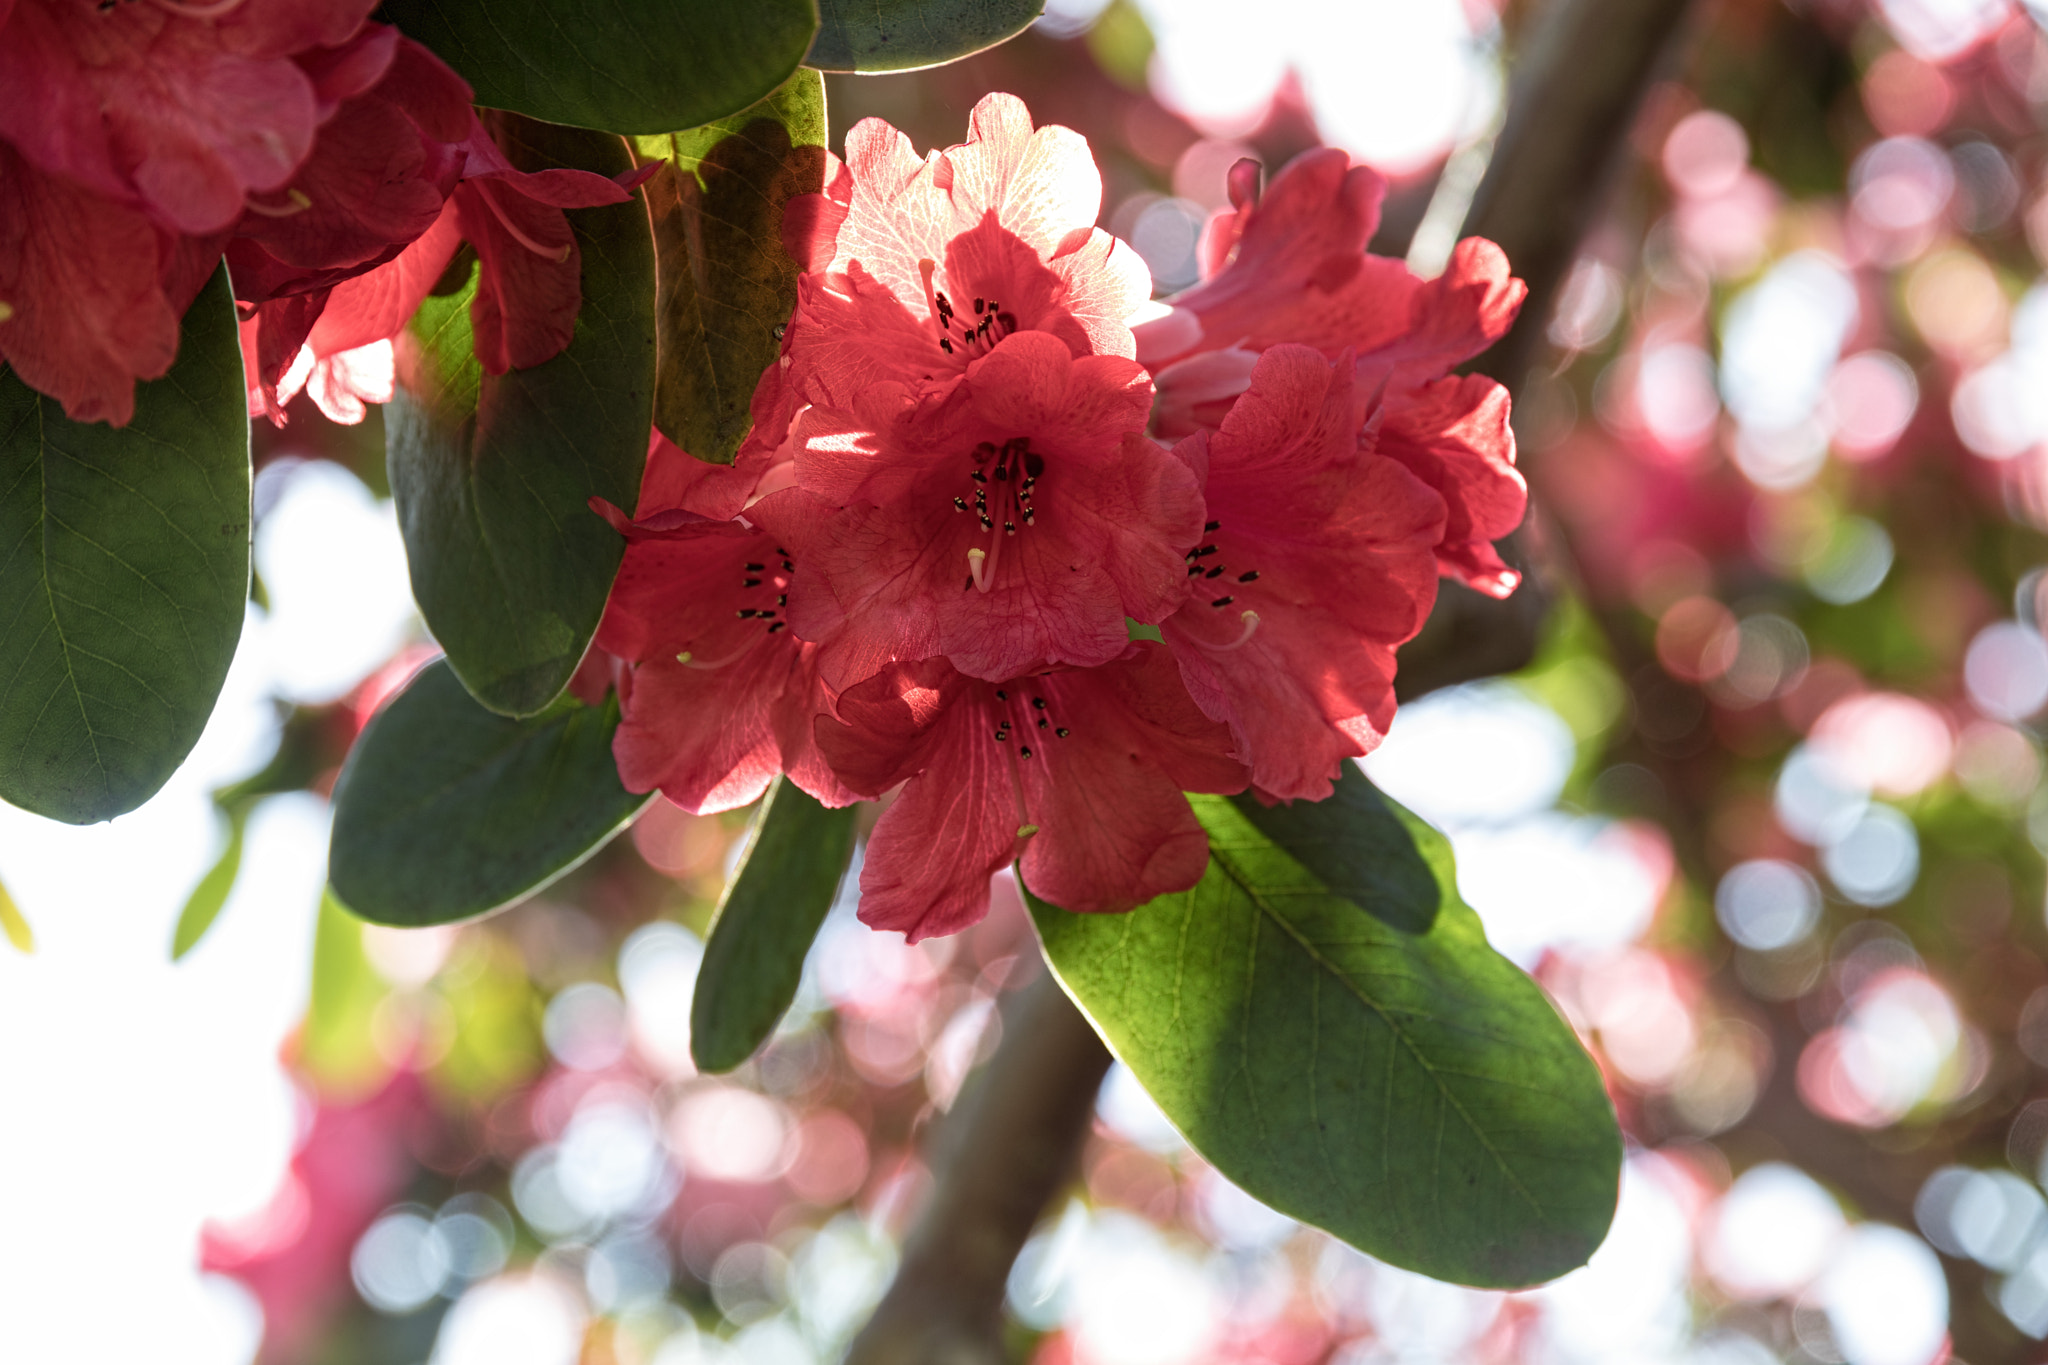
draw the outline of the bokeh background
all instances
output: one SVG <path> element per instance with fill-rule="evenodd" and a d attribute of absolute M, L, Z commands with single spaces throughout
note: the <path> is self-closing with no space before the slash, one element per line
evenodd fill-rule
<path fill-rule="evenodd" d="M 1049 1365 L 1575 1362 L 1904 1365 L 2036 1361 L 2048 1354 L 2048 991 L 2041 716 L 2048 703 L 2048 11 L 1997 0 L 1704 0 L 1628 136 L 1626 164 L 1565 288 L 1538 371 L 1519 381 L 1516 424 L 1536 506 L 1520 550 L 1551 604 L 1531 666 L 1412 701 L 1367 771 L 1454 839 L 1461 887 L 1499 949 L 1540 978 L 1603 1064 L 1631 1144 L 1615 1231 L 1588 1268 L 1526 1294 L 1468 1292 L 1382 1266 L 1260 1205 L 1205 1167 L 1119 1067 L 1103 1090 L 1080 1173 L 1018 1262 L 1007 1303 L 1016 1358 Z M 1001 1033 L 1003 1000 L 1042 968 L 1012 890 L 975 931 L 911 948 L 859 926 L 844 895 L 810 956 L 799 1002 L 766 1052 L 727 1078 L 694 1074 L 686 1029 L 701 940 L 747 816 L 693 818 L 661 803 L 577 874 L 491 921 L 431 932 L 368 929 L 322 898 L 328 787 L 361 721 L 433 652 L 411 605 L 381 462 L 380 416 L 337 427 L 301 398 L 282 432 L 258 424 L 257 588 L 228 688 L 194 757 L 156 800 L 111 824 L 76 830 L 0 807 L 0 901 L 16 910 L 0 969 L 0 1359 L 214 1365 L 812 1365 L 835 1358 L 881 1290 L 928 1177 L 922 1144 Z M 1501 124 L 1516 45 L 1543 5 L 1472 0 L 1055 0 L 1033 31 L 977 59 L 923 74 L 829 80 L 833 128 L 880 114 L 927 147 L 957 140 L 979 95 L 1005 89 L 1090 138 L 1105 175 L 1104 223 L 1145 255 L 1163 296 L 1194 281 L 1195 241 L 1234 161 L 1338 144 L 1394 181 L 1377 247 L 1431 273 L 1443 262 Z M 233 870 L 232 894 L 211 934 L 173 965 L 171 928 L 194 889 Z M 238 839 L 219 792 L 264 794 Z"/>

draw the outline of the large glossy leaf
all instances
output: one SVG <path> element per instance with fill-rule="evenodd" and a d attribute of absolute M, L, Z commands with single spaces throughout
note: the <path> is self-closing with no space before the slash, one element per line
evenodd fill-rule
<path fill-rule="evenodd" d="M 1016 35 L 1042 14 L 1045 0 L 820 0 L 821 25 L 806 60 L 807 65 L 834 72 L 893 72 L 932 66 L 965 57 Z"/>
<path fill-rule="evenodd" d="M 810 45 L 818 20 L 813 0 L 582 0 L 571 7 L 548 0 L 386 0 L 380 15 L 432 49 L 472 84 L 478 103 L 557 123 L 628 134 L 655 133 L 717 120 L 760 100 L 791 74 Z"/>
<path fill-rule="evenodd" d="M 649 436 L 655 353 L 653 252 L 644 210 L 638 202 L 568 212 L 582 256 L 582 304 L 568 350 L 541 365 L 497 376 L 483 373 L 473 356 L 469 310 L 475 281 L 452 295 L 430 297 L 412 323 L 418 354 L 386 414 L 390 480 L 406 542 L 413 589 L 425 619 L 466 687 L 489 708 L 512 716 L 536 714 L 559 696 L 593 637 L 624 543 L 586 504 L 594 494 L 629 510 L 635 504 Z M 619 139 L 507 117 L 508 154 L 524 168 L 566 164 L 610 174 L 628 169 L 628 154 Z"/>
<path fill-rule="evenodd" d="M 1074 915 L 1033 902 L 1046 953 L 1064 986 L 1196 1149 L 1247 1192 L 1386 1261 L 1442 1279 L 1495 1288 L 1533 1284 L 1581 1265 L 1604 1237 L 1615 1207 L 1622 1144 L 1596 1066 L 1535 984 L 1488 946 L 1475 914 L 1458 900 L 1447 842 L 1350 775 L 1344 797 L 1361 844 L 1378 845 L 1404 829 L 1432 876 L 1431 907 L 1369 910 L 1376 897 L 1410 893 L 1405 872 L 1377 887 L 1361 878 L 1340 896 L 1224 798 L 1193 798 L 1211 837 L 1212 863 L 1200 885 L 1122 915 Z M 1399 930 L 1397 922 L 1428 924 L 1425 933 Z M 1328 842 L 1328 823 L 1308 842 Z"/>
<path fill-rule="evenodd" d="M 328 876 L 335 894 L 361 918 L 398 926 L 440 924 L 482 915 L 523 898 L 575 867 L 620 831 L 649 800 L 620 786 L 610 745 L 620 717 L 615 696 L 596 708 L 566 696 L 542 715 L 518 721 L 489 712 L 472 700 L 444 661 L 427 667 L 363 729 L 336 783 Z"/>
<path fill-rule="evenodd" d="M 794 999 L 806 954 L 830 908 L 852 850 L 856 808 L 828 809 L 785 778 L 778 779 L 762 802 L 740 864 L 714 915 L 692 1004 L 691 1051 L 699 1070 L 724 1073 L 740 1065 L 768 1038 Z"/>
<path fill-rule="evenodd" d="M 778 358 L 780 334 L 794 306 L 800 266 L 781 245 L 784 208 L 792 197 L 822 190 L 827 156 L 824 81 L 816 71 L 800 70 L 766 101 L 730 119 L 680 133 L 635 139 L 641 157 L 666 163 L 645 188 L 657 253 L 659 353 L 654 420 L 666 436 L 700 460 L 729 463 L 750 428 L 749 402 L 759 377 Z"/>
<path fill-rule="evenodd" d="M 58 403 L 29 389 L 10 371 L 0 370 L 0 800 L 73 824 L 105 820 L 135 808 L 159 790 L 195 744 L 211 712 L 241 633 L 249 582 L 251 493 L 248 416 L 234 310 L 224 267 L 202 290 L 184 318 L 178 358 L 165 378 L 137 386 L 134 420 L 124 428 L 66 420 Z"/>

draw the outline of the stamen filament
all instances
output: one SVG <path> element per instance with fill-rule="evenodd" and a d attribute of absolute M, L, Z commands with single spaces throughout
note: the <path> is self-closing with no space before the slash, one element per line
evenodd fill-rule
<path fill-rule="evenodd" d="M 572 249 L 571 245 L 565 245 L 559 248 L 551 248 L 537 241 L 513 223 L 505 211 L 492 196 L 488 179 L 477 178 L 464 183 L 473 185 L 491 211 L 510 236 L 520 244 L 539 256 L 559 262 L 567 262 Z"/>
<path fill-rule="evenodd" d="M 204 20 L 222 17 L 241 7 L 245 0 L 213 0 L 213 3 L 201 4 L 187 3 L 183 0 L 152 0 L 158 7 L 174 15 L 187 18 Z"/>
<path fill-rule="evenodd" d="M 1204 648 L 1215 653 L 1230 652 L 1241 648 L 1251 640 L 1256 632 L 1260 623 L 1258 612 L 1251 610 L 1241 612 L 1242 630 L 1238 637 L 1228 644 L 1218 645 L 1203 643 Z"/>
<path fill-rule="evenodd" d="M 287 203 L 280 205 L 271 205 L 262 203 L 250 198 L 245 201 L 245 208 L 262 216 L 273 218 L 284 218 L 293 216 L 311 207 L 312 200 L 302 191 L 294 186 L 286 191 Z"/>
<path fill-rule="evenodd" d="M 687 650 L 676 654 L 676 661 L 686 667 L 702 671 L 710 671 L 724 667 L 736 661 L 750 651 L 759 640 L 751 637 L 746 643 L 724 657 L 714 660 L 698 660 Z"/>

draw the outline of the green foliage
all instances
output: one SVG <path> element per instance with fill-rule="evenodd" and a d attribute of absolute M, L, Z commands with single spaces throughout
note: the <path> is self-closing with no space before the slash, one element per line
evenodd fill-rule
<path fill-rule="evenodd" d="M 628 823 L 648 799 L 621 787 L 610 747 L 620 716 L 615 696 L 594 708 L 567 696 L 539 716 L 514 721 L 478 707 L 443 660 L 427 667 L 363 729 L 335 786 L 329 872 L 334 892 L 358 917 L 399 927 L 445 923 L 479 916 L 523 898 L 577 866 Z"/>
<path fill-rule="evenodd" d="M 540 1027 L 542 1008 L 519 954 L 501 937 L 491 934 L 465 934 L 433 987 L 447 1004 L 452 1020 L 448 1050 L 428 1074 L 438 1090 L 474 1103 L 487 1103 L 534 1076 L 547 1062 Z"/>
<path fill-rule="evenodd" d="M 1448 842 L 1349 771 L 1332 802 L 1262 812 L 1255 818 L 1225 798 L 1192 798 L 1211 837 L 1212 862 L 1201 884 L 1123 915 L 1074 915 L 1030 901 L 1050 963 L 1071 995 L 1198 1151 L 1247 1192 L 1388 1262 L 1462 1284 L 1510 1288 L 1551 1278 L 1584 1263 L 1603 1237 L 1616 1207 L 1620 1136 L 1597 1069 L 1536 985 L 1487 945 L 1476 915 L 1457 898 Z"/>
<path fill-rule="evenodd" d="M 245 799 L 224 807 L 221 812 L 225 831 L 223 851 L 201 879 L 188 899 L 175 925 L 170 955 L 174 962 L 180 960 L 195 947 L 211 927 L 224 907 L 238 877 L 241 865 L 247 824 L 256 803 L 255 799 Z"/>
<path fill-rule="evenodd" d="M 675 444 L 706 462 L 729 463 L 751 427 L 750 400 L 762 371 L 778 360 L 781 331 L 795 304 L 799 264 L 784 250 L 780 234 L 785 205 L 795 196 L 822 191 L 827 158 L 824 86 L 819 73 L 802 69 L 767 100 L 731 119 L 679 133 L 635 139 L 640 156 L 667 163 L 645 187 L 655 242 L 659 343 L 653 420 Z"/>
<path fill-rule="evenodd" d="M 511 716 L 535 715 L 560 694 L 589 645 L 622 556 L 624 543 L 586 504 L 594 494 L 628 509 L 635 505 L 648 442 L 655 353 L 653 255 L 644 209 L 630 203 L 569 212 L 582 259 L 582 305 L 568 350 L 541 365 L 496 376 L 483 373 L 473 354 L 468 307 L 473 288 L 428 299 L 411 324 L 422 357 L 387 413 L 390 476 L 406 544 L 414 595 L 456 673 L 485 706 Z M 613 175 L 629 168 L 617 139 L 506 118 L 510 158 L 525 170 L 564 164 Z"/>
<path fill-rule="evenodd" d="M 213 707 L 240 636 L 249 581 L 251 496 L 248 418 L 236 322 L 224 267 L 203 289 L 184 319 L 178 360 L 165 378 L 137 385 L 135 416 L 126 428 L 68 421 L 55 400 L 38 395 L 10 371 L 0 372 L 0 631 L 6 661 L 0 672 L 0 799 L 74 825 L 105 820 L 134 809 L 158 791 L 195 744 Z"/>
<path fill-rule="evenodd" d="M 372 1093 L 388 1078 L 390 1067 L 376 1048 L 372 1031 L 375 1014 L 390 992 L 371 964 L 362 946 L 362 926 L 329 891 L 323 895 L 316 924 L 311 987 L 305 1022 L 299 1035 L 296 1062 L 328 1101 L 346 1103 Z"/>
<path fill-rule="evenodd" d="M 852 850 L 856 809 L 828 809 L 785 778 L 778 778 L 761 804 L 740 863 L 714 915 L 692 1004 L 691 1049 L 695 1064 L 704 1072 L 727 1072 L 740 1065 L 769 1037 L 795 997 L 806 955 L 832 903 Z"/>
<path fill-rule="evenodd" d="M 433 50 L 473 85 L 477 102 L 557 123 L 629 134 L 650 133 L 702 124 L 745 108 L 768 94 L 797 68 L 818 26 L 813 0 L 586 0 L 572 7 L 541 0 L 387 0 L 379 15 Z"/>
<path fill-rule="evenodd" d="M 831 72 L 899 72 L 951 62 L 1004 41 L 1028 27 L 1044 10 L 1043 0 L 819 0 L 820 26 L 805 61 L 809 66 Z"/>

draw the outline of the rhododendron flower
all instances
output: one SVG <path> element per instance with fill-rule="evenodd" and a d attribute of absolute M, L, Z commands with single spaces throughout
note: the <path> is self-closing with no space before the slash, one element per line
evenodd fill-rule
<path fill-rule="evenodd" d="M 816 647 L 798 640 L 789 630 L 785 606 L 796 564 L 771 534 L 743 522 L 706 518 L 688 506 L 703 465 L 671 447 L 650 457 L 636 521 L 597 498 L 591 504 L 629 540 L 594 646 L 626 662 L 617 675 L 623 720 L 613 742 L 622 782 L 632 791 L 660 790 L 670 801 L 695 813 L 732 809 L 755 800 L 779 773 L 787 772 L 800 787 L 831 806 L 855 799 L 824 764 L 813 741 L 812 722 L 831 702 L 816 680 Z"/>
<path fill-rule="evenodd" d="M 1344 758 L 1367 753 L 1382 739 L 1394 713 L 1395 647 L 1418 631 L 1436 595 L 1435 547 L 1444 530 L 1445 502 L 1402 464 L 1380 452 L 1347 356 L 1333 364 L 1308 347 L 1285 345 L 1266 351 L 1218 432 L 1198 431 L 1175 450 L 1204 474 L 1211 519 L 1186 568 L 1187 602 L 1161 629 L 1195 701 L 1211 717 L 1226 722 L 1261 794 L 1278 799 L 1325 798 Z"/>
<path fill-rule="evenodd" d="M 1443 494 L 1449 513 L 1438 557 L 1440 571 L 1490 595 L 1505 596 L 1519 581 L 1490 544 L 1515 529 L 1526 506 L 1526 486 L 1514 468 L 1505 391 L 1484 377 L 1447 378 L 1451 370 L 1506 334 L 1526 293 L 1497 247 L 1479 238 L 1459 242 L 1443 275 L 1424 281 L 1398 260 L 1370 255 L 1365 247 L 1377 225 L 1386 182 L 1336 149 L 1317 149 L 1294 159 L 1259 199 L 1256 166 L 1241 162 L 1228 177 L 1233 209 L 1214 218 L 1201 244 L 1205 281 L 1173 298 L 1171 312 L 1138 327 L 1139 357 L 1153 370 L 1160 392 L 1158 435 L 1172 437 L 1219 426 L 1260 352 L 1284 342 L 1312 346 L 1331 359 L 1349 349 L 1363 390 L 1384 390 L 1381 448 Z"/>
<path fill-rule="evenodd" d="M 59 399 L 71 420 L 128 423 L 134 411 L 134 380 L 161 377 L 176 358 L 181 314 L 205 281 L 212 262 L 193 270 L 175 241 L 139 211 L 112 203 L 64 179 L 44 173 L 0 141 L 0 356 L 31 388 Z"/>
<path fill-rule="evenodd" d="M 1135 642 L 1115 661 L 1091 669 L 1036 672 L 997 683 L 970 678 L 939 658 L 893 665 L 838 697 L 837 714 L 817 721 L 817 743 L 851 790 L 870 797 L 905 783 L 873 831 L 863 863 L 859 916 L 873 928 L 903 931 L 912 942 L 965 929 L 988 912 L 990 876 L 1021 857 L 1023 879 L 1034 893 L 1071 911 L 1120 911 L 1196 884 L 1208 864 L 1207 837 L 1181 793 L 1241 791 L 1247 775 L 1228 754 L 1229 732 L 1201 714 L 1188 698 L 1166 649 L 1152 642 Z"/>
<path fill-rule="evenodd" d="M 836 690 L 859 682 L 890 662 L 944 655 L 964 674 L 1005 679 L 1039 665 L 1098 665 L 1121 654 L 1129 637 L 1125 618 L 1157 623 L 1175 608 L 1182 594 L 1183 553 L 1195 544 L 1203 508 L 1195 476 L 1142 432 L 1152 396 L 1143 369 L 1113 355 L 1073 357 L 1065 343 L 1043 332 L 1004 337 L 943 397 L 883 381 L 859 396 L 851 411 L 811 407 L 792 433 L 798 484 L 766 520 L 779 536 L 801 547 L 807 572 L 791 594 L 791 620 L 799 634 L 822 645 L 825 677 Z"/>
<path fill-rule="evenodd" d="M 158 0 L 110 5 L 68 0 L 17 0 L 0 28 L 0 134 L 32 163 L 115 202 L 141 208 L 156 222 L 177 233 L 202 236 L 227 229 L 239 219 L 250 196 L 283 188 L 308 154 L 321 113 L 314 80 L 291 59 L 308 48 L 339 46 L 358 32 L 375 0 L 232 0 L 200 5 Z"/>
<path fill-rule="evenodd" d="M 417 309 L 467 237 L 477 254 L 479 278 L 471 309 L 473 342 L 479 362 L 491 374 L 541 364 L 568 346 L 581 302 L 580 253 L 562 208 L 622 203 L 651 167 L 614 179 L 565 167 L 524 173 L 512 167 L 467 106 L 468 133 L 456 148 L 463 178 L 423 232 L 386 261 L 361 271 L 296 271 L 280 266 L 253 241 L 238 238 L 229 248 L 230 265 L 237 270 L 238 298 L 260 297 L 253 347 L 245 342 L 245 358 L 251 366 L 252 406 L 279 422 L 290 393 L 279 394 L 282 379 L 309 349 L 313 363 L 394 336 Z M 252 276 L 262 282 L 246 292 L 239 281 Z"/>
<path fill-rule="evenodd" d="M 870 385 L 887 380 L 909 385 L 951 382 L 1008 335 L 1031 330 L 1054 335 L 1074 354 L 1135 355 L 1127 319 L 1150 294 L 1150 276 L 1137 253 L 1094 226 L 1101 199 L 1101 179 L 1084 139 L 1064 127 L 1033 128 L 1028 111 L 1016 97 L 994 93 L 976 104 L 967 142 L 918 159 L 904 136 L 878 118 L 863 120 L 846 134 L 846 166 L 834 169 L 826 194 L 794 201 L 784 237 L 791 253 L 807 265 L 787 340 L 791 371 L 777 381 L 792 384 L 811 402 L 850 407 Z"/>
<path fill-rule="evenodd" d="M 382 262 L 434 226 L 466 162 L 466 144 L 475 123 L 470 86 L 429 51 L 388 26 L 370 25 L 346 47 L 307 54 L 300 63 L 314 78 L 325 116 L 308 157 L 278 193 L 252 198 L 239 222 L 231 258 L 241 296 L 255 301 L 284 292 L 279 283 L 289 282 L 305 293 L 304 272 L 344 269 Z M 334 284 L 334 277 L 318 276 L 319 284 Z"/>

